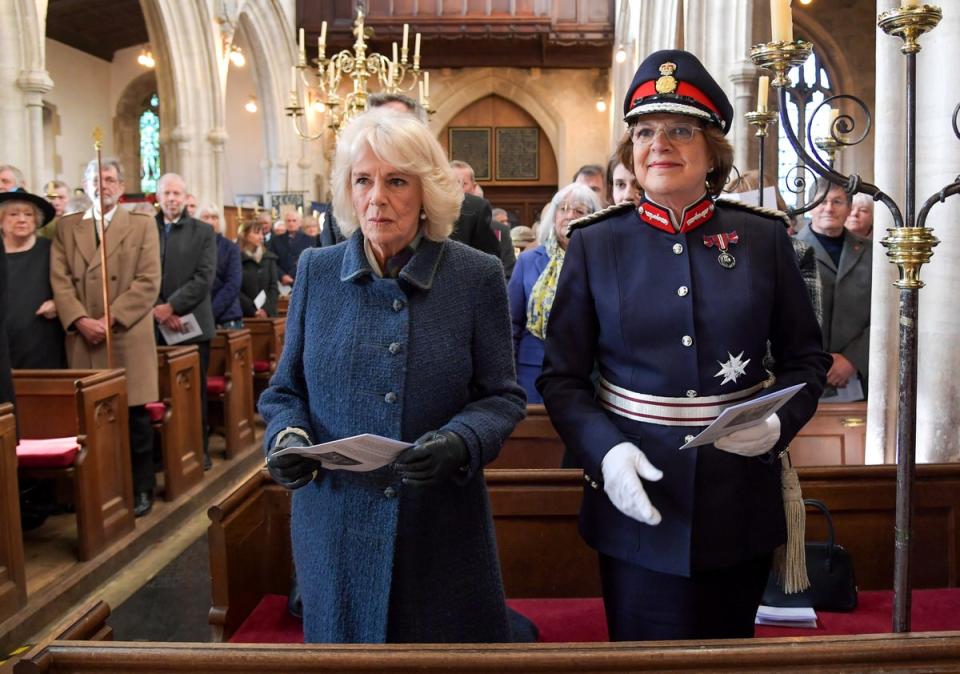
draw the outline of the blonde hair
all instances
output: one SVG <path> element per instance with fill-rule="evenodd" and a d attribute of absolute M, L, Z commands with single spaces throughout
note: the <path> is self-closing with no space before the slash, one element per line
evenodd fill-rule
<path fill-rule="evenodd" d="M 438 241 L 449 237 L 460 211 L 463 194 L 442 148 L 427 127 L 414 116 L 386 109 L 374 109 L 360 115 L 350 122 L 341 134 L 336 149 L 332 177 L 334 215 L 343 235 L 348 238 L 360 227 L 352 201 L 351 176 L 353 165 L 360 153 L 368 147 L 378 159 L 389 164 L 401 172 L 416 176 L 420 180 L 422 189 L 422 209 L 426 217 L 423 227 L 424 237 Z"/>

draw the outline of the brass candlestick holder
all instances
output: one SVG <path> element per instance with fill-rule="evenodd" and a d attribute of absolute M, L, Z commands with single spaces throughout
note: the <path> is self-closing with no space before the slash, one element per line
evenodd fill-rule
<path fill-rule="evenodd" d="M 811 54 L 813 47 L 812 43 L 801 40 L 795 40 L 791 42 L 778 41 L 758 44 L 751 47 L 749 56 L 756 65 L 772 70 L 775 76 L 771 83 L 774 87 L 783 87 L 789 84 L 788 72 L 794 67 L 803 64 Z"/>
<path fill-rule="evenodd" d="M 826 153 L 829 165 L 832 167 L 835 165 L 836 157 L 843 145 L 833 136 L 828 136 L 826 137 L 819 137 L 815 139 L 814 143 L 818 149 Z"/>
<path fill-rule="evenodd" d="M 905 54 L 917 54 L 920 50 L 919 37 L 937 26 L 942 18 L 942 11 L 939 7 L 928 5 L 923 5 L 915 7 L 899 7 L 882 13 L 878 18 L 878 27 L 889 35 L 900 38 L 903 42 L 901 52 Z"/>
<path fill-rule="evenodd" d="M 764 186 L 765 164 L 765 142 L 768 126 L 775 124 L 778 116 L 775 111 L 762 111 L 759 110 L 746 113 L 745 117 L 750 125 L 756 128 L 755 134 L 759 140 L 759 163 L 758 190 L 758 205 L 764 208 Z"/>

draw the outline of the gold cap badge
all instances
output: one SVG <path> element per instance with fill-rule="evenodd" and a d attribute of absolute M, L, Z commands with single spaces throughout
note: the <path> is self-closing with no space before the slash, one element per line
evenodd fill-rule
<path fill-rule="evenodd" d="M 655 86 L 657 93 L 661 94 L 672 93 L 676 91 L 678 84 L 677 80 L 672 76 L 677 68 L 676 64 L 671 62 L 665 62 L 660 66 L 659 71 L 661 75 L 656 82 Z"/>

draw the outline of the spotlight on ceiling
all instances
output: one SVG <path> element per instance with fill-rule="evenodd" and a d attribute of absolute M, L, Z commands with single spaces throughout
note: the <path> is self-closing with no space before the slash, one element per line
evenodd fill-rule
<path fill-rule="evenodd" d="M 246 102 L 244 107 L 247 112 L 252 113 L 256 113 L 258 110 L 257 98 L 253 95 L 251 95 Z"/>
<path fill-rule="evenodd" d="M 155 61 L 154 57 L 152 53 L 149 49 L 143 49 L 137 58 L 138 64 L 146 68 L 153 68 L 155 65 Z"/>
<path fill-rule="evenodd" d="M 233 46 L 230 51 L 229 58 L 232 63 L 238 67 L 242 67 L 245 65 L 246 61 L 245 57 L 242 52 L 241 48 L 237 46 Z"/>
<path fill-rule="evenodd" d="M 623 45 L 619 45 L 616 50 L 614 58 L 617 63 L 623 63 L 626 61 L 627 55 L 625 47 Z"/>
<path fill-rule="evenodd" d="M 597 99 L 595 105 L 598 112 L 602 113 L 607 110 L 607 103 L 602 97 Z"/>

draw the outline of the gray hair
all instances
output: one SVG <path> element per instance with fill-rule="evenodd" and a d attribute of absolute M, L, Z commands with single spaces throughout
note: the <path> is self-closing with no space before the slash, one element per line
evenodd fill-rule
<path fill-rule="evenodd" d="M 425 216 L 424 237 L 438 242 L 448 237 L 459 214 L 463 198 L 463 194 L 442 148 L 427 126 L 411 115 L 398 115 L 388 110 L 375 109 L 362 114 L 352 120 L 343 131 L 337 144 L 332 173 L 333 205 L 334 216 L 344 236 L 349 238 L 360 226 L 352 201 L 351 177 L 354 161 L 366 147 L 379 159 L 394 167 L 401 172 L 415 176 L 420 180 L 422 192 L 422 210 Z"/>
<path fill-rule="evenodd" d="M 380 107 L 389 103 L 400 103 L 412 114 L 425 124 L 428 122 L 428 116 L 424 107 L 411 97 L 402 94 L 378 92 L 368 96 L 367 101 L 367 109 L 370 110 Z"/>
<path fill-rule="evenodd" d="M 499 215 L 503 215 L 508 216 L 508 214 L 506 210 L 502 208 L 497 207 L 492 209 L 492 216 L 494 219 Z"/>
<path fill-rule="evenodd" d="M 178 174 L 171 172 L 161 175 L 157 182 L 157 192 L 161 191 L 161 186 L 165 183 L 171 180 L 176 180 L 180 182 L 183 188 L 184 194 L 184 201 L 189 195 L 187 192 L 187 184 L 184 178 Z"/>
<path fill-rule="evenodd" d="M 25 183 L 23 174 L 21 170 L 15 166 L 8 164 L 2 164 L 0 167 L 0 172 L 7 171 L 11 172 L 14 176 L 18 187 L 23 187 Z"/>
<path fill-rule="evenodd" d="M 592 214 L 603 207 L 597 194 L 587 186 L 579 183 L 571 183 L 558 191 L 544 210 L 538 229 L 539 244 L 545 245 L 555 238 L 555 224 L 557 211 L 560 204 L 565 201 L 569 201 L 586 206 Z"/>
<path fill-rule="evenodd" d="M 863 193 L 855 193 L 852 198 L 852 206 L 862 206 L 867 208 L 872 213 L 874 210 L 875 201 L 871 196 Z"/>
<path fill-rule="evenodd" d="M 101 162 L 103 168 L 113 167 L 116 171 L 117 177 L 120 182 L 124 182 L 124 173 L 121 163 L 115 158 L 104 158 Z M 91 160 L 87 165 L 84 171 L 84 183 L 92 181 L 97 175 L 97 160 Z"/>

